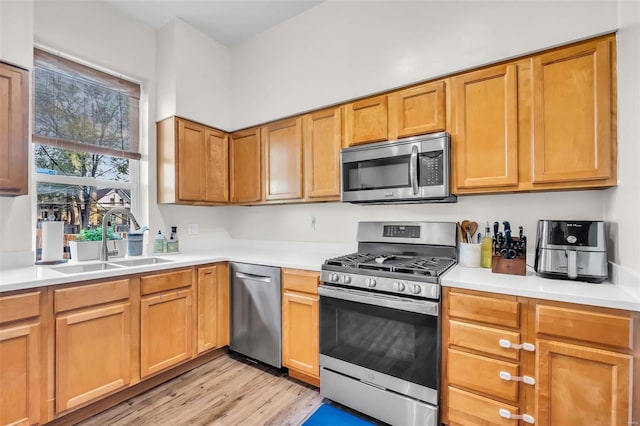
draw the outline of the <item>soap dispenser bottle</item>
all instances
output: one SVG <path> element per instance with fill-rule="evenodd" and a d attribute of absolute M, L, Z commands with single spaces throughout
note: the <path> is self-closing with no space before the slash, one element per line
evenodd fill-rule
<path fill-rule="evenodd" d="M 166 251 L 165 248 L 165 239 L 160 229 L 158 232 L 156 235 L 154 245 L 154 252 L 157 253 L 162 253 Z"/>
<path fill-rule="evenodd" d="M 172 225 L 171 229 L 171 233 L 170 238 L 167 244 L 167 252 L 170 253 L 178 253 L 179 251 L 179 244 L 177 236 L 177 227 Z"/>
<path fill-rule="evenodd" d="M 487 221 L 485 229 L 485 234 L 481 242 L 481 266 L 484 268 L 492 268 L 492 245 L 493 241 L 490 235 L 490 231 L 489 222 Z"/>

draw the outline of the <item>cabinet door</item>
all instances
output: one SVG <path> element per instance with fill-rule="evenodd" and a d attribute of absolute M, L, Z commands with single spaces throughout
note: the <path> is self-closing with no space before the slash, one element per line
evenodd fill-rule
<path fill-rule="evenodd" d="M 630 370 L 632 363 L 632 357 L 628 355 L 566 343 L 544 340 L 537 340 L 537 348 L 536 413 L 535 420 L 538 425 L 627 425 L 631 422 L 629 408 Z"/>
<path fill-rule="evenodd" d="M 283 365 L 315 377 L 319 377 L 319 297 L 316 295 L 284 291 L 283 301 Z"/>
<path fill-rule="evenodd" d="M 303 120 L 304 136 L 305 167 L 306 197 L 311 198 L 325 198 L 340 199 L 340 150 L 342 146 L 342 108 L 331 108 L 306 115 Z"/>
<path fill-rule="evenodd" d="M 0 63 L 0 195 L 23 195 L 28 193 L 28 124 L 29 102 L 29 82 L 28 71 L 5 64 Z"/>
<path fill-rule="evenodd" d="M 518 159 L 517 68 L 515 64 L 506 64 L 464 74 L 451 79 L 452 101 L 452 141 L 455 191 L 467 189 L 493 187 L 518 186 Z"/>
<path fill-rule="evenodd" d="M 229 291 L 228 268 L 226 264 L 198 268 L 197 295 L 197 346 L 198 354 L 210 349 L 224 346 L 229 344 Z"/>
<path fill-rule="evenodd" d="M 261 130 L 263 152 L 265 200 L 271 200 L 297 199 L 302 198 L 302 147 L 301 118 L 285 120 L 265 126 Z"/>
<path fill-rule="evenodd" d="M 154 295 L 143 297 L 141 301 L 140 317 L 141 349 L 141 376 L 145 377 L 189 359 L 192 357 L 192 335 L 193 331 L 192 320 L 192 290 L 190 289 L 174 290 Z"/>
<path fill-rule="evenodd" d="M 61 412 L 89 401 L 128 385 L 130 381 L 130 348 L 131 334 L 130 303 L 120 303 L 120 304 L 97 308 L 60 316 L 56 320 L 56 412 Z"/>
<path fill-rule="evenodd" d="M 612 90 L 611 49 L 609 40 L 594 41 L 536 56 L 533 60 L 533 183 L 549 183 L 600 179 L 605 180 L 612 177 L 613 147 L 611 124 L 612 107 L 611 102 Z"/>
<path fill-rule="evenodd" d="M 229 167 L 228 158 L 228 136 L 222 132 L 206 128 L 205 133 L 206 165 L 206 195 L 205 197 L 206 201 L 213 202 L 225 203 L 229 201 L 229 196 L 228 171 Z"/>
<path fill-rule="evenodd" d="M 178 199 L 188 201 L 204 201 L 206 196 L 206 184 L 207 180 L 206 167 L 205 127 L 185 120 L 178 119 L 178 167 L 177 171 L 178 189 Z"/>
<path fill-rule="evenodd" d="M 230 194 L 231 202 L 239 203 L 260 201 L 262 197 L 261 192 L 261 161 L 260 130 L 255 128 L 232 134 L 230 146 Z"/>
<path fill-rule="evenodd" d="M 445 130 L 445 85 L 443 81 L 424 84 L 390 94 L 388 99 L 389 119 L 389 139 L 392 140 L 432 132 Z"/>
<path fill-rule="evenodd" d="M 40 353 L 40 324 L 28 324 L 24 325 L 12 326 L 0 328 L 0 425 L 27 425 L 39 423 L 40 419 L 41 374 L 40 367 L 41 358 Z"/>
<path fill-rule="evenodd" d="M 388 140 L 387 100 L 387 96 L 377 96 L 352 103 L 345 106 L 346 115 L 345 124 L 345 142 L 346 146 L 350 146 L 365 143 Z"/>

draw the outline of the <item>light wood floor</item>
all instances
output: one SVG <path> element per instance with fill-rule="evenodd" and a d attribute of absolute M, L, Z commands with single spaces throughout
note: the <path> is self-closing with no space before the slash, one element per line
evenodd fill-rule
<path fill-rule="evenodd" d="M 254 365 L 234 355 L 225 355 L 80 423 L 84 426 L 109 426 L 152 425 L 156 426 L 245 425 L 272 425 L 276 426 L 299 425 L 321 404 L 323 399 L 317 389 L 289 378 L 280 371 L 260 364 Z"/>

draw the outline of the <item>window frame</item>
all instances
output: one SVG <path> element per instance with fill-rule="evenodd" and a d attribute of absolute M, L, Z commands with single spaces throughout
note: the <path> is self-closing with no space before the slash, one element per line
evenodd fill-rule
<path fill-rule="evenodd" d="M 140 218 L 141 207 L 140 172 L 141 166 L 144 156 L 141 151 L 143 144 L 142 138 L 145 133 L 142 128 L 145 121 L 142 116 L 144 87 L 141 81 L 87 61 L 36 43 L 32 47 L 76 63 L 110 75 L 114 77 L 134 83 L 140 86 L 139 112 L 137 125 L 138 135 L 138 143 L 137 147 L 141 159 L 135 159 L 125 156 L 120 157 L 129 160 L 129 181 L 118 181 L 87 177 L 43 174 L 37 172 L 36 161 L 35 137 L 34 132 L 35 110 L 36 106 L 33 100 L 35 89 L 34 83 L 35 73 L 35 65 L 32 71 L 33 76 L 30 82 L 31 118 L 29 122 L 29 166 L 31 177 L 31 193 L 32 229 L 33 234 L 32 245 L 35 254 L 37 248 L 35 235 L 38 219 L 38 194 L 37 189 L 38 183 L 46 183 L 71 185 L 104 187 L 129 190 L 131 195 L 130 209 L 136 218 Z"/>

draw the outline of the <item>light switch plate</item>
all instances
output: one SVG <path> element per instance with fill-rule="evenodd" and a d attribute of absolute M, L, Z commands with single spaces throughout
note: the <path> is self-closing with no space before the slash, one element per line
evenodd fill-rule
<path fill-rule="evenodd" d="M 198 224 L 188 224 L 187 227 L 187 231 L 189 235 L 195 235 L 199 233 L 199 228 Z"/>

